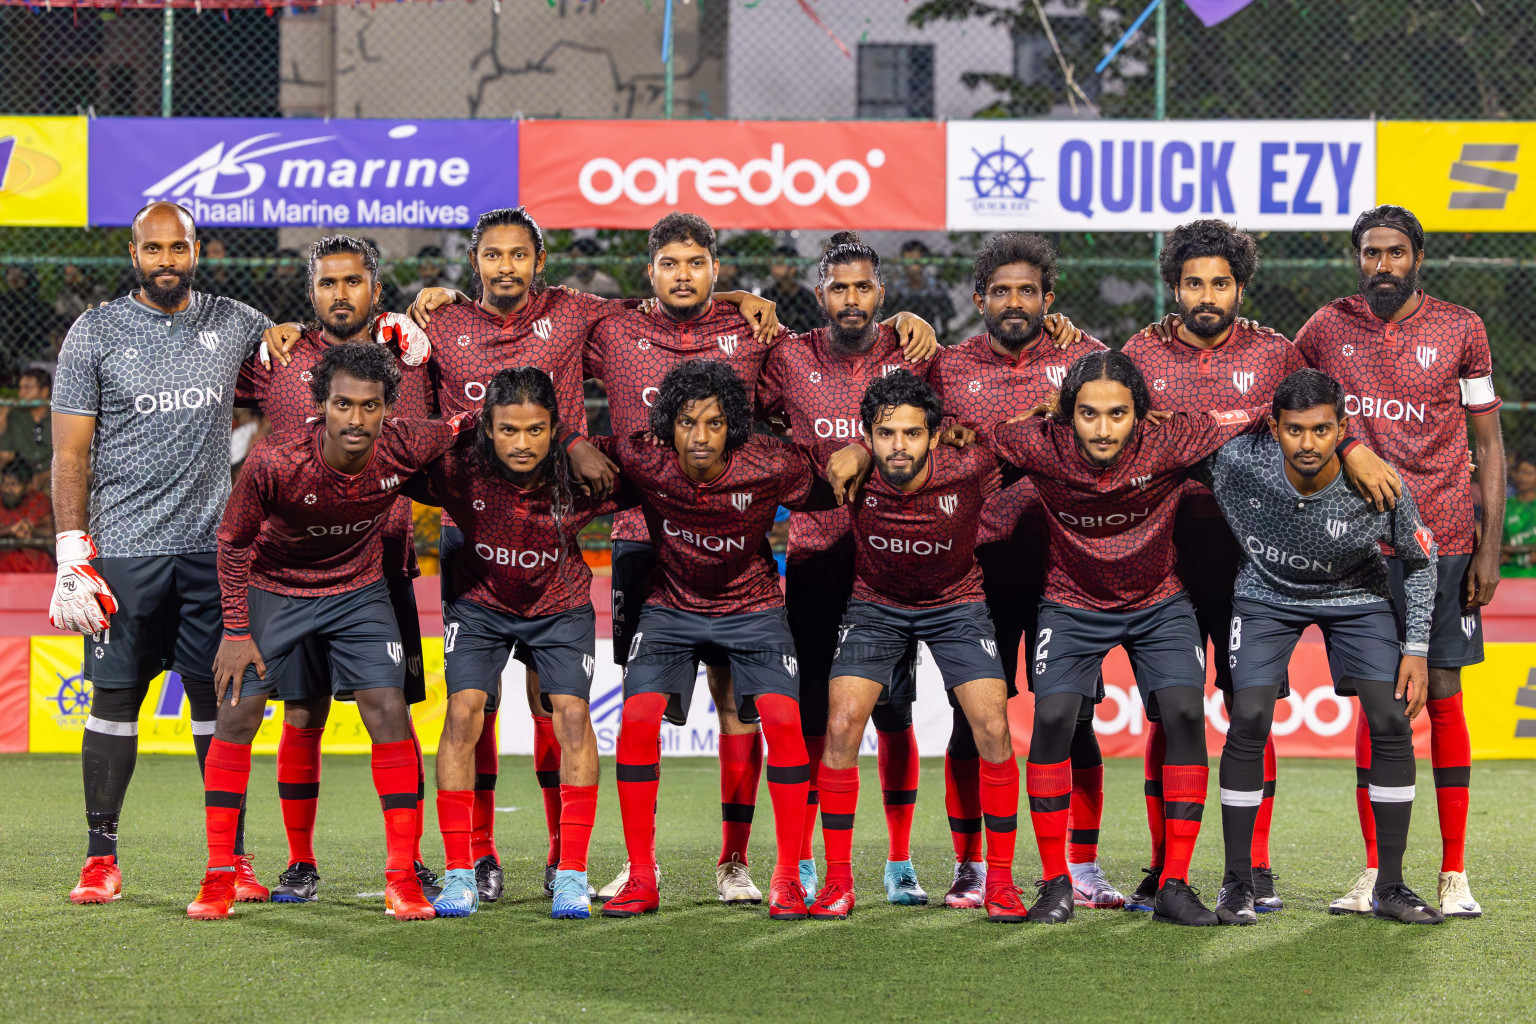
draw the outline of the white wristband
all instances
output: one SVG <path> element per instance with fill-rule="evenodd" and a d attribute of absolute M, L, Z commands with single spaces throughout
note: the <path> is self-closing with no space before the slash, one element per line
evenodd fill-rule
<path fill-rule="evenodd" d="M 84 531 L 77 530 L 56 533 L 56 562 L 61 564 L 85 562 L 97 555 L 97 549 L 91 537 Z"/>

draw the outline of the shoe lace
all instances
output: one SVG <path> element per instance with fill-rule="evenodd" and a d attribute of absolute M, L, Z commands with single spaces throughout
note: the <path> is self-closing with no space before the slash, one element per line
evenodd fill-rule
<path fill-rule="evenodd" d="M 107 862 L 93 861 L 85 866 L 81 874 L 81 886 L 95 886 L 103 884 L 109 879 L 112 868 Z"/>
<path fill-rule="evenodd" d="M 568 901 L 574 903 L 585 903 L 587 899 L 586 892 L 586 887 L 579 877 L 573 876 L 557 876 L 554 885 L 554 898 L 558 901 Z"/>
<path fill-rule="evenodd" d="M 1392 884 L 1380 893 L 1376 894 L 1377 900 L 1390 899 L 1396 902 L 1408 903 L 1427 907 L 1427 903 L 1400 881 Z"/>
<path fill-rule="evenodd" d="M 1368 894 L 1374 891 L 1374 885 L 1375 877 L 1373 869 L 1364 869 L 1356 878 L 1351 888 L 1351 895 L 1358 893 L 1363 892 Z"/>
<path fill-rule="evenodd" d="M 424 885 L 431 885 L 437 883 L 437 876 L 428 868 L 423 863 L 418 861 L 413 866 L 413 872 L 416 878 Z"/>
<path fill-rule="evenodd" d="M 306 883 L 312 877 L 318 877 L 308 870 L 297 865 L 292 865 L 279 875 L 279 884 L 285 886 L 295 886 Z"/>

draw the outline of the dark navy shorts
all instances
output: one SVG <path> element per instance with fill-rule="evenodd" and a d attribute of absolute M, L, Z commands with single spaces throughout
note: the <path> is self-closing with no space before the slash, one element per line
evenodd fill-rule
<path fill-rule="evenodd" d="M 1346 606 L 1310 606 L 1271 604 L 1236 597 L 1227 639 L 1234 690 L 1277 684 L 1281 698 L 1289 694 L 1288 667 L 1295 647 L 1306 627 L 1315 623 L 1323 633 L 1336 690 L 1342 694 L 1354 694 L 1354 688 L 1340 685 L 1346 679 L 1396 681 L 1401 652 L 1392 606 L 1387 602 Z"/>
<path fill-rule="evenodd" d="M 843 621 L 831 671 L 832 677 L 850 676 L 867 679 L 885 686 L 884 703 L 913 703 L 917 697 L 914 678 L 899 679 L 895 671 L 905 658 L 909 645 L 919 641 L 926 643 L 942 674 L 947 692 L 976 679 L 1004 679 L 995 632 L 984 602 L 969 602 L 940 608 L 907 609 L 856 599 L 850 601 Z"/>
<path fill-rule="evenodd" d="M 538 673 L 544 709 L 552 712 L 549 695 L 569 695 L 589 702 L 595 659 L 595 614 L 591 605 L 545 616 L 525 618 L 498 611 L 465 599 L 444 607 L 444 651 L 447 694 L 473 689 L 495 696 L 500 692 L 502 674 L 513 651 L 520 652 Z"/>
<path fill-rule="evenodd" d="M 626 699 L 638 693 L 663 693 L 671 695 L 665 717 L 674 724 L 684 724 L 697 677 L 697 663 L 729 664 L 739 719 L 744 722 L 756 722 L 755 697 L 761 694 L 780 694 L 799 701 L 798 659 L 783 608 L 713 617 L 649 604 L 642 611 L 627 656 L 623 690 Z"/>
<path fill-rule="evenodd" d="M 1205 648 L 1192 606 L 1186 594 L 1180 593 L 1150 607 L 1129 612 L 1108 612 L 1076 608 L 1042 601 L 1031 659 L 1033 691 L 1037 699 L 1061 692 L 1076 693 L 1093 700 L 1099 690 L 1103 657 L 1116 646 L 1126 647 L 1144 705 L 1155 691 L 1176 685 L 1203 689 L 1205 682 Z"/>
<path fill-rule="evenodd" d="M 414 705 L 427 699 L 420 625 L 412 579 L 399 574 L 385 577 L 390 601 L 402 640 L 406 670 L 404 691 L 407 702 Z M 334 694 L 338 700 L 353 700 L 352 690 L 334 690 L 330 682 L 329 660 L 326 642 L 317 636 L 311 636 L 300 646 L 289 669 L 295 680 L 302 678 L 305 697 L 287 697 L 281 699 L 290 700 L 310 699 Z"/>
<path fill-rule="evenodd" d="M 1467 610 L 1462 606 L 1472 555 L 1442 555 L 1438 558 L 1436 595 L 1431 620 L 1428 663 L 1431 668 L 1454 669 L 1481 663 L 1485 659 L 1481 609 Z M 1404 590 L 1404 569 L 1400 558 L 1388 557 L 1389 579 L 1397 622 L 1397 635 L 1400 640 L 1406 640 L 1406 596 Z"/>
<path fill-rule="evenodd" d="M 648 542 L 622 541 L 612 543 L 611 581 L 613 657 L 616 664 L 624 666 L 632 648 L 632 639 L 638 627 L 639 619 L 650 593 L 652 575 L 657 563 L 654 546 Z M 710 667 L 725 668 L 728 662 L 713 649 L 702 660 Z"/>
<path fill-rule="evenodd" d="M 333 695 L 380 687 L 404 688 L 407 670 L 405 652 L 386 583 L 381 580 L 360 589 L 339 594 L 305 597 L 274 594 L 255 587 L 247 588 L 252 636 L 266 666 L 266 679 L 257 678 L 254 668 L 248 668 L 242 684 L 242 695 L 266 694 L 281 700 L 302 700 L 314 695 L 314 684 L 307 671 L 303 645 L 311 640 L 319 644 L 314 653 L 323 653 Z"/>
<path fill-rule="evenodd" d="M 133 558 L 98 557 L 91 562 L 115 594 L 119 611 L 110 616 L 110 624 L 99 640 L 84 636 L 84 675 L 94 686 L 112 690 L 144 686 L 163 671 L 174 670 L 190 683 L 212 683 L 213 662 L 222 638 L 222 613 L 215 552 Z"/>
<path fill-rule="evenodd" d="M 845 572 L 828 573 L 825 568 L 788 566 L 786 573 L 786 606 L 789 626 L 799 658 L 803 709 L 815 702 L 808 694 L 815 690 L 820 696 L 819 705 L 825 706 L 828 683 L 837 673 L 831 671 L 842 623 L 848 607 L 853 585 L 852 564 L 848 564 Z M 914 638 L 908 643 L 904 656 L 894 669 L 893 692 L 916 694 L 915 676 L 919 655 L 918 641 Z M 827 551 L 812 561 L 828 560 L 839 556 Z M 892 697 L 890 703 L 903 703 L 901 699 Z"/>

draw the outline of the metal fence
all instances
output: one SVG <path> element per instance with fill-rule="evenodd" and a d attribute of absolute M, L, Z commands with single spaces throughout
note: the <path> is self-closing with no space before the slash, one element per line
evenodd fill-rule
<path fill-rule="evenodd" d="M 1299 0 L 1260 0 L 1216 28 L 1206 28 L 1182 5 L 1168 0 L 1101 75 L 1093 69 L 1144 5 L 1139 0 L 512 0 L 297 5 L 238 10 L 221 3 L 80 5 L 0 0 L 0 113 L 212 116 L 758 118 L 1094 117 L 1536 119 L 1536 64 L 1521 56 L 1536 47 L 1536 23 L 1525 0 L 1370 0 L 1349 4 Z M 88 304 L 128 290 L 125 230 L 0 228 L 0 400 L 12 395 L 20 367 L 49 363 L 73 317 Z M 1526 340 L 1536 326 L 1536 236 L 1525 234 L 1431 235 L 1423 281 L 1431 292 L 1479 311 L 1488 324 L 1510 448 L 1536 453 L 1536 351 Z M 1156 235 L 1075 233 L 1055 236 L 1063 255 L 1057 308 L 1113 345 L 1161 313 L 1165 300 L 1155 269 Z M 1268 233 L 1260 238 L 1266 263 L 1248 294 L 1245 313 L 1291 335 L 1323 302 L 1357 289 L 1344 235 Z M 205 233 L 200 287 L 243 297 L 281 321 L 307 313 L 299 252 L 320 230 L 231 229 Z M 976 327 L 966 284 L 974 235 L 930 233 L 914 238 L 878 233 L 874 242 L 892 259 L 890 305 L 924 303 L 955 340 Z M 644 289 L 643 240 L 636 232 L 553 232 L 549 280 L 589 282 L 602 270 L 631 295 Z M 420 280 L 455 280 L 464 233 L 391 230 L 378 235 L 393 296 Z M 729 236 L 726 260 L 741 284 L 765 284 L 776 262 L 806 265 L 823 240 L 805 232 Z M 793 262 L 769 253 L 786 242 L 803 255 Z"/>

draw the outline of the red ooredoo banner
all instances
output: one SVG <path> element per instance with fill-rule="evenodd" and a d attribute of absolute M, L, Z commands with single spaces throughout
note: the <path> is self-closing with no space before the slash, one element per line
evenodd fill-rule
<path fill-rule="evenodd" d="M 717 228 L 919 230 L 944 228 L 945 127 L 939 123 L 889 123 L 873 128 L 869 122 L 611 121 L 523 121 L 520 128 L 520 198 L 547 227 L 647 228 L 667 212 L 678 209 L 699 214 Z"/>

